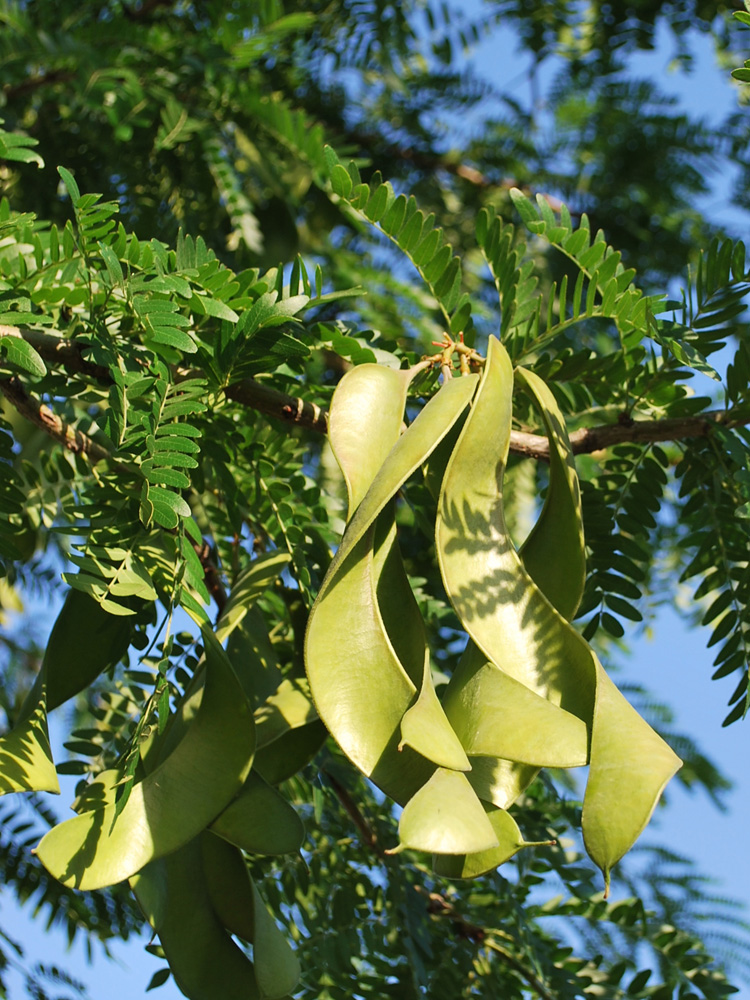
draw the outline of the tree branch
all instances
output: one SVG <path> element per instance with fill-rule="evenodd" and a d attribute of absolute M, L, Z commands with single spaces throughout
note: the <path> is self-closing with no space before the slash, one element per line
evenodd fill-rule
<path fill-rule="evenodd" d="M 67 449 L 77 454 L 86 454 L 93 463 L 112 458 L 110 452 L 98 444 L 85 434 L 72 428 L 67 424 L 47 406 L 36 401 L 29 396 L 20 381 L 16 377 L 0 380 L 0 391 L 21 415 L 43 430 Z"/>
<path fill-rule="evenodd" d="M 390 860 L 380 845 L 376 834 L 362 814 L 359 808 L 346 789 L 327 768 L 322 768 L 322 772 L 328 781 L 341 804 L 356 826 L 364 843 L 379 857 L 382 862 L 386 863 Z"/>
<path fill-rule="evenodd" d="M 497 954 L 507 965 L 515 970 L 528 984 L 535 993 L 543 1000 L 555 1000 L 555 998 L 546 988 L 532 971 L 528 969 L 520 962 L 515 958 L 509 950 L 503 947 L 491 938 L 488 938 L 485 942 L 485 947 Z"/>
<path fill-rule="evenodd" d="M 714 410 L 697 415 L 651 420 L 631 420 L 579 429 L 569 434 L 574 454 L 589 454 L 620 443 L 643 443 L 679 440 L 707 436 L 715 426 L 733 427 L 750 424 L 750 413 L 727 410 Z M 225 390 L 226 397 L 240 404 L 285 422 L 320 433 L 327 433 L 327 412 L 316 404 L 273 388 L 258 380 L 251 378 L 229 385 Z M 47 363 L 60 365 L 68 371 L 88 377 L 104 384 L 112 384 L 107 368 L 85 360 L 82 355 L 87 345 L 57 335 L 23 328 L 0 325 L 0 336 L 20 336 L 34 348 Z M 512 430 L 510 440 L 510 452 L 543 461 L 549 460 L 549 446 L 547 436 Z M 195 372 L 178 372 L 180 377 L 191 377 Z"/>
<path fill-rule="evenodd" d="M 427 910 L 431 915 L 449 920 L 459 937 L 469 940 L 490 950 L 500 957 L 508 967 L 517 972 L 542 1000 L 555 1000 L 533 972 L 529 969 L 506 948 L 497 943 L 495 937 L 499 932 L 474 923 L 466 919 L 442 893 L 430 891 L 423 886 L 414 884 L 413 889 L 427 899 Z M 362 814 L 358 806 L 344 787 L 327 768 L 323 768 L 322 772 L 326 777 L 339 801 L 356 826 L 362 840 L 378 857 L 385 864 L 391 860 L 381 847 L 376 834 Z"/>
<path fill-rule="evenodd" d="M 22 339 L 35 349 L 43 360 L 53 365 L 61 365 L 68 372 L 83 375 L 110 385 L 112 380 L 107 367 L 84 360 L 83 353 L 87 345 L 63 336 L 30 329 L 0 324 L 0 337 L 12 336 Z"/>
<path fill-rule="evenodd" d="M 313 403 L 284 393 L 253 379 L 247 379 L 229 386 L 225 390 L 225 395 L 234 401 L 281 420 L 321 433 L 327 433 L 327 412 Z"/>
<path fill-rule="evenodd" d="M 156 10 L 161 7 L 172 7 L 175 0 L 143 0 L 138 7 L 132 7 L 124 2 L 121 4 L 125 17 L 129 20 L 134 22 L 141 21 L 147 21 Z"/>
<path fill-rule="evenodd" d="M 33 91 L 44 86 L 62 82 L 69 82 L 75 79 L 76 73 L 70 70 L 56 69 L 34 76 L 29 77 L 17 84 L 7 84 L 2 88 L 7 101 L 9 102 L 22 95 Z"/>
<path fill-rule="evenodd" d="M 716 410 L 693 416 L 621 422 L 580 429 L 569 434 L 574 454 L 589 454 L 620 443 L 640 443 L 670 441 L 707 436 L 715 426 L 733 427 L 750 423 L 750 415 L 737 415 L 732 411 Z M 547 437 L 518 431 L 511 431 L 510 451 L 545 461 L 550 457 Z"/>

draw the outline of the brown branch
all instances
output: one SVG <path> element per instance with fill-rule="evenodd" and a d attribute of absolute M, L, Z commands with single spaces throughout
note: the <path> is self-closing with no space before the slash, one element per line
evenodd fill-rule
<path fill-rule="evenodd" d="M 327 433 L 327 412 L 315 404 L 272 388 L 254 379 L 247 379 L 229 386 L 225 390 L 225 394 L 229 399 L 286 422 L 322 433 Z"/>
<path fill-rule="evenodd" d="M 511 941 L 510 936 L 491 928 L 487 928 L 467 920 L 442 893 L 431 891 L 420 885 L 413 885 L 414 890 L 427 900 L 427 911 L 430 915 L 447 919 L 454 928 L 458 936 L 488 949 L 500 957 L 508 967 L 517 972 L 542 1000 L 554 1000 L 554 998 L 534 973 L 529 969 L 506 948 L 500 945 L 494 938 L 499 934 Z M 339 801 L 356 826 L 365 845 L 372 849 L 382 863 L 388 863 L 390 859 L 380 846 L 377 836 L 363 816 L 358 806 L 344 787 L 327 768 L 323 768 L 322 772 L 327 778 Z"/>
<path fill-rule="evenodd" d="M 485 947 L 501 957 L 506 964 L 520 975 L 542 1000 L 555 1000 L 532 971 L 528 969 L 507 949 L 498 944 L 493 938 L 498 932 L 467 920 L 443 894 L 431 891 L 420 885 L 413 885 L 414 890 L 427 899 L 427 913 L 437 917 L 442 917 L 450 921 L 458 936 Z M 344 809 L 353 821 L 358 830 L 365 845 L 372 849 L 383 863 L 389 862 L 389 857 L 382 849 L 374 832 L 345 788 L 328 769 L 323 768 L 322 772 L 326 777 Z"/>
<path fill-rule="evenodd" d="M 339 801 L 356 826 L 364 843 L 384 862 L 388 862 L 388 858 L 378 841 L 377 835 L 367 822 L 357 805 L 344 787 L 328 769 L 323 768 L 322 772 L 330 784 Z"/>
<path fill-rule="evenodd" d="M 149 21 L 153 13 L 161 7 L 170 7 L 174 6 L 174 0 L 141 0 L 139 7 L 131 7 L 130 4 L 122 3 L 122 12 L 129 21 Z"/>
<path fill-rule="evenodd" d="M 512 953 L 490 938 L 485 941 L 485 946 L 502 958 L 505 963 L 519 974 L 542 1000 L 555 1000 L 555 997 L 550 993 L 533 972 L 525 967 Z"/>
<path fill-rule="evenodd" d="M 174 5 L 174 0 L 142 0 L 139 6 L 135 8 L 123 2 L 122 7 L 126 19 L 135 22 L 148 20 L 153 13 L 160 7 L 170 7 Z"/>
<path fill-rule="evenodd" d="M 220 617 L 228 601 L 228 596 L 221 579 L 218 568 L 213 560 L 210 547 L 205 541 L 203 544 L 193 543 L 193 547 L 200 560 L 204 575 L 204 582 L 209 593 L 213 598 L 217 606 Z"/>
<path fill-rule="evenodd" d="M 18 97 L 47 85 L 62 82 L 69 82 L 75 79 L 76 73 L 70 70 L 57 69 L 30 77 L 17 84 L 7 84 L 2 88 L 7 101 L 11 101 Z"/>
<path fill-rule="evenodd" d="M 700 415 L 650 420 L 640 420 L 582 428 L 569 434 L 574 454 L 589 454 L 620 443 L 651 443 L 707 436 L 715 426 L 733 427 L 750 423 L 750 415 L 735 415 L 733 411 L 715 410 Z M 511 434 L 510 450 L 515 453 L 542 460 L 549 459 L 549 445 L 546 437 L 513 430 Z"/>
<path fill-rule="evenodd" d="M 471 165 L 461 162 L 451 155 L 442 155 L 429 152 L 416 150 L 410 147 L 386 142 L 379 136 L 357 130 L 346 133 L 346 143 L 356 142 L 375 160 L 381 160 L 385 156 L 411 164 L 419 170 L 427 173 L 444 172 L 458 177 L 479 188 L 506 190 L 518 187 L 525 195 L 533 197 L 536 193 L 532 188 L 516 179 L 507 177 L 499 180 L 493 180 Z M 556 196 L 543 193 L 545 197 L 554 211 L 560 211 L 562 203 Z"/>
<path fill-rule="evenodd" d="M 462 915 L 446 897 L 441 894 L 429 891 L 422 886 L 416 885 L 412 888 L 428 899 L 427 909 L 432 915 L 444 917 L 452 923 L 459 936 L 477 942 L 501 957 L 505 964 L 516 971 L 537 994 L 543 1000 L 555 1000 L 534 973 L 521 962 L 506 948 L 498 944 L 493 938 L 498 932 L 469 921 Z M 508 936 L 508 941 L 513 939 Z"/>
<path fill-rule="evenodd" d="M 697 415 L 651 420 L 623 421 L 575 430 L 570 436 L 574 454 L 589 454 L 619 443 L 644 443 L 677 440 L 707 436 L 715 426 L 733 427 L 750 424 L 750 413 L 716 410 Z M 270 387 L 263 382 L 251 378 L 229 385 L 225 390 L 226 398 L 287 423 L 321 433 L 327 433 L 327 412 L 311 402 Z M 45 362 L 60 365 L 69 371 L 89 377 L 103 384 L 111 384 L 111 378 L 106 367 L 84 360 L 83 355 L 86 345 L 53 334 L 15 327 L 0 325 L 0 336 L 19 336 L 36 349 Z M 510 438 L 510 452 L 539 460 L 549 460 L 549 445 L 547 436 L 512 430 Z M 178 377 L 193 377 L 194 371 L 180 371 Z"/>
<path fill-rule="evenodd" d="M 100 461 L 111 458 L 110 452 L 85 434 L 72 428 L 49 408 L 30 397 L 21 383 L 16 377 L 0 380 L 0 391 L 19 413 L 69 450 L 77 454 L 86 454 L 94 464 Z"/>
<path fill-rule="evenodd" d="M 75 340 L 44 332 L 0 324 L 0 337 L 10 336 L 20 338 L 33 347 L 43 360 L 53 365 L 58 364 L 71 373 L 84 375 L 101 382 L 111 384 L 112 380 L 107 367 L 84 360 L 83 352 L 88 345 L 82 344 Z"/>
<path fill-rule="evenodd" d="M 427 898 L 427 909 L 430 914 L 448 919 L 454 926 L 459 936 L 478 943 L 483 943 L 487 935 L 487 929 L 480 925 L 472 923 L 456 910 L 452 903 L 442 894 L 430 891 L 421 885 L 414 885 L 413 887 L 417 893 Z"/>

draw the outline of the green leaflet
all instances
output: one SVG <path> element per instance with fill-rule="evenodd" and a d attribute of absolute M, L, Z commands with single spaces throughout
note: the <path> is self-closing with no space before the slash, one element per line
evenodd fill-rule
<path fill-rule="evenodd" d="M 407 747 L 398 753 L 401 721 L 417 694 L 417 686 L 405 670 L 390 639 L 377 597 L 378 584 L 389 567 L 399 566 L 392 556 L 393 543 L 390 522 L 380 528 L 375 521 L 410 474 L 420 466 L 464 410 L 477 384 L 475 376 L 446 383 L 407 430 L 387 451 L 384 443 L 380 450 L 387 455 L 349 524 L 310 615 L 306 643 L 306 665 L 312 694 L 320 717 L 349 758 L 396 801 L 405 802 L 433 773 L 434 765 Z M 370 430 L 375 439 L 398 432 L 390 404 L 383 406 L 388 418 L 383 428 L 377 422 Z M 400 397 L 400 387 L 392 380 L 387 384 L 394 404 Z M 418 667 L 420 684 L 424 666 L 424 651 Z M 442 711 L 435 700 L 434 707 L 442 718 Z M 380 539 L 375 557 L 376 539 Z"/>
<path fill-rule="evenodd" d="M 225 808 L 240 789 L 250 771 L 255 744 L 252 709 L 221 646 L 210 631 L 202 632 L 206 653 L 206 679 L 200 706 L 183 738 L 155 770 L 134 786 L 118 817 L 113 804 L 83 814 L 56 826 L 41 840 L 36 852 L 51 874 L 63 883 L 83 889 L 98 888 L 128 879 L 149 862 L 179 848 L 209 824 Z"/>
<path fill-rule="evenodd" d="M 440 500 L 437 527 L 438 553 L 445 586 L 463 623 L 488 660 L 533 691 L 586 722 L 590 734 L 589 777 L 584 804 L 584 839 L 593 860 L 601 867 L 608 883 L 610 868 L 634 842 L 646 824 L 664 786 L 681 762 L 637 714 L 612 684 L 584 640 L 553 607 L 525 569 L 508 536 L 502 512 L 502 476 L 508 448 L 511 417 L 512 368 L 506 353 L 498 341 L 491 337 L 484 375 L 471 411 L 447 469 Z M 495 440 L 495 454 L 485 447 L 488 440 Z M 551 546 L 549 560 L 557 559 L 556 549 Z"/>
<path fill-rule="evenodd" d="M 251 770 L 240 793 L 213 822 L 209 828 L 212 832 L 233 845 L 251 853 L 274 855 L 299 852 L 305 836 L 302 822 L 295 810 L 279 792 Z"/>
<path fill-rule="evenodd" d="M 103 671 L 115 665 L 123 656 L 129 645 L 131 626 L 125 619 L 108 614 L 94 599 L 81 591 L 70 589 L 50 634 L 39 674 L 22 707 L 14 729 L 0 739 L 0 794 L 17 791 L 47 791 L 59 793 L 59 786 L 50 748 L 47 727 L 47 713 L 88 687 Z"/>

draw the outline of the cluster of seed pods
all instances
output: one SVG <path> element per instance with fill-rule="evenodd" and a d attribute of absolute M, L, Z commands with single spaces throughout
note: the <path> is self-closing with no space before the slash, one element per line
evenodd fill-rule
<path fill-rule="evenodd" d="M 366 364 L 347 372 L 334 394 L 329 423 L 330 442 L 347 484 L 349 509 L 346 529 L 310 617 L 306 641 L 306 668 L 318 715 L 351 761 L 402 808 L 398 846 L 433 853 L 436 872 L 451 877 L 475 877 L 498 866 L 527 844 L 508 810 L 542 767 L 589 767 L 582 822 L 586 850 L 609 882 L 611 868 L 631 847 L 644 828 L 666 783 L 681 761 L 626 700 L 605 673 L 592 649 L 570 623 L 584 590 L 585 558 L 579 488 L 565 423 L 548 386 L 532 372 L 513 368 L 501 342 L 491 337 L 483 371 L 447 379 L 410 426 L 401 432 L 411 372 Z M 440 700 L 435 691 L 423 623 L 400 557 L 393 510 L 398 492 L 409 477 L 422 468 L 437 495 L 436 546 L 445 589 L 468 636 L 466 649 Z M 503 478 L 510 441 L 514 376 L 516 384 L 528 393 L 543 419 L 551 447 L 548 496 L 534 528 L 519 551 L 512 542 L 503 515 Z"/>
<path fill-rule="evenodd" d="M 306 682 L 283 677 L 277 669 L 260 668 L 247 653 L 255 638 L 249 635 L 250 606 L 288 562 L 288 555 L 272 553 L 255 559 L 233 590 L 215 632 L 202 626 L 204 654 L 191 682 L 161 732 L 155 724 L 141 745 L 139 764 L 126 800 L 117 799 L 124 780 L 121 769 L 102 771 L 72 803 L 76 815 L 52 828 L 36 847 L 36 855 L 54 877 L 71 887 L 89 891 L 128 880 L 145 916 L 155 929 L 177 984 L 191 1000 L 285 998 L 296 988 L 300 972 L 297 956 L 271 916 L 247 868 L 243 853 L 275 855 L 300 852 L 305 830 L 296 812 L 274 785 L 294 773 L 318 751 L 325 734 L 306 693 Z M 89 686 L 103 670 L 116 666 L 128 648 L 131 629 L 123 619 L 107 613 L 87 594 L 71 589 L 51 633 L 40 674 L 15 728 L 0 740 L 0 792 L 59 790 L 47 734 L 46 713 Z M 253 944 L 253 961 L 232 936 Z M 231 658 L 220 643 L 228 638 Z"/>

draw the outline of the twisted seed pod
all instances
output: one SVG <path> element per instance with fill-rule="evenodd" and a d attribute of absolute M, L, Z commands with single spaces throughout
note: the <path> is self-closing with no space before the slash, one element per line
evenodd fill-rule
<path fill-rule="evenodd" d="M 618 692 L 583 639 L 550 602 L 523 565 L 505 526 L 502 505 L 502 477 L 508 451 L 511 420 L 512 368 L 503 346 L 491 337 L 483 380 L 446 471 L 440 498 L 436 534 L 441 570 L 448 594 L 471 638 L 489 661 L 530 690 L 584 722 L 588 731 L 590 768 L 584 804 L 584 841 L 593 860 L 602 868 L 607 884 L 612 865 L 629 849 L 643 830 L 667 781 L 681 764 L 678 758 Z M 486 447 L 489 440 L 496 442 L 494 451 Z"/>
<path fill-rule="evenodd" d="M 128 648 L 132 627 L 127 618 L 111 615 L 86 593 L 71 588 L 68 593 L 52 629 L 39 673 L 23 704 L 13 730 L 0 738 L 0 794 L 18 791 L 60 791 L 48 737 L 47 714 L 87 687 L 106 669 L 116 664 Z"/>
<path fill-rule="evenodd" d="M 255 745 L 252 709 L 224 651 L 212 633 L 204 629 L 206 680 L 199 708 L 183 737 L 168 756 L 143 780 L 135 784 L 119 816 L 113 803 L 67 820 L 47 832 L 35 852 L 52 875 L 65 884 L 88 890 L 114 884 L 132 876 L 149 862 L 179 848 L 206 827 L 232 801 L 250 772 Z"/>
<path fill-rule="evenodd" d="M 299 977 L 299 966 L 293 952 L 276 927 L 251 881 L 240 852 L 205 832 L 162 859 L 153 861 L 130 880 L 131 887 L 147 919 L 157 932 L 177 985 L 190 1000 L 264 1000 L 268 997 L 280 998 L 295 988 Z M 231 938 L 235 934 L 255 942 L 255 963 L 251 961 Z"/>
<path fill-rule="evenodd" d="M 524 695 L 506 674 L 491 669 L 479 648 L 470 639 L 444 699 L 447 713 L 457 731 L 472 734 L 472 743 L 483 756 L 475 760 L 470 778 L 480 797 L 503 809 L 513 803 L 537 775 L 538 769 L 518 760 L 534 762 L 543 759 L 544 715 L 550 722 L 557 711 L 558 730 L 553 748 L 547 743 L 547 766 L 576 766 L 588 762 L 588 738 L 580 720 L 527 691 Z M 564 421 L 551 391 L 537 375 L 518 368 L 515 375 L 532 397 L 543 418 L 548 435 L 550 458 L 549 485 L 544 505 L 535 525 L 519 552 L 523 566 L 546 597 L 565 618 L 571 619 L 579 605 L 585 583 L 585 548 L 579 486 L 570 443 Z M 494 696 L 500 713 L 511 715 L 514 702 L 518 713 L 508 730 L 502 726 L 502 715 L 495 716 L 498 724 L 490 729 L 496 753 L 491 753 L 492 744 L 481 737 L 488 727 L 484 713 L 476 712 L 473 719 L 461 704 L 471 700 L 471 687 L 483 686 L 487 682 L 487 696 Z M 529 722 L 524 728 L 529 743 L 525 746 L 515 737 L 512 751 L 503 742 L 523 718 Z M 464 678 L 470 679 L 467 691 L 462 691 Z M 479 693 L 475 703 L 481 705 L 485 698 Z M 523 699 L 526 710 L 517 701 Z M 506 759 L 515 752 L 515 760 Z"/>
<path fill-rule="evenodd" d="M 403 373 L 361 365 L 346 375 L 346 400 L 361 399 L 355 389 L 361 381 L 363 403 L 348 409 L 332 407 L 330 429 L 332 446 L 345 472 L 353 513 L 310 616 L 306 641 L 306 665 L 312 695 L 321 719 L 350 759 L 394 800 L 405 804 L 433 775 L 436 762 L 411 748 L 414 742 L 422 752 L 467 767 L 468 762 L 437 701 L 431 694 L 426 678 L 423 627 L 400 562 L 392 522 L 391 501 L 406 479 L 420 466 L 465 410 L 478 381 L 473 375 L 446 383 L 401 437 L 394 414 L 405 401 Z M 367 474 L 353 468 L 361 461 L 365 434 L 372 443 L 381 464 L 365 459 Z M 343 444 L 339 443 L 338 420 L 347 421 Z M 415 709 L 401 732 L 402 721 L 416 700 Z M 400 607 L 387 596 L 402 593 Z M 378 392 L 370 392 L 370 378 Z"/>
<path fill-rule="evenodd" d="M 247 869 L 240 850 L 204 832 L 199 839 L 205 876 L 213 909 L 224 927 L 231 933 L 253 944 L 253 971 L 261 997 L 265 1000 L 280 1000 L 296 989 L 300 976 L 299 960 L 286 938 L 276 925 Z"/>
<path fill-rule="evenodd" d="M 240 793 L 219 815 L 210 825 L 210 831 L 236 847 L 254 854 L 276 855 L 299 852 L 305 837 L 303 823 L 292 805 L 275 789 L 252 770 Z"/>
<path fill-rule="evenodd" d="M 473 878 L 494 869 L 530 843 L 524 841 L 515 821 L 505 810 L 519 797 L 538 774 L 541 760 L 548 766 L 576 766 L 588 762 L 588 732 L 582 720 L 553 705 L 488 662 L 487 658 L 470 637 L 463 655 L 444 695 L 443 706 L 473 765 L 468 778 L 485 807 L 500 844 L 491 850 L 456 856 L 436 856 L 432 861 L 436 874 L 451 878 Z M 574 616 L 585 584 L 585 555 L 579 487 L 567 431 L 552 394 L 542 380 L 533 373 L 516 370 L 542 415 L 549 439 L 550 468 L 548 492 L 540 516 L 518 554 L 526 570 L 551 603 L 567 618 Z M 514 754 L 532 763 L 508 759 Z M 447 465 L 450 455 L 446 453 L 443 465 Z M 519 726 L 524 734 L 519 740 Z"/>

